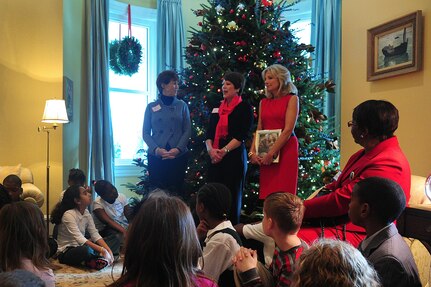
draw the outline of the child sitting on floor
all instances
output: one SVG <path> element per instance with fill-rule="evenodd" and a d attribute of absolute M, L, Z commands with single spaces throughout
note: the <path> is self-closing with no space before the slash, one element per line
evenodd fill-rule
<path fill-rule="evenodd" d="M 205 287 L 217 287 L 216 283 L 205 277 L 197 267 L 198 259 L 202 253 L 197 236 L 193 219 L 189 209 L 181 199 L 169 196 L 161 190 L 151 194 L 141 205 L 129 229 L 126 241 L 126 250 L 122 275 L 117 281 L 109 286 L 114 287 L 152 286 Z"/>
<path fill-rule="evenodd" d="M 231 194 L 229 190 L 225 185 L 218 183 L 208 183 L 198 190 L 196 204 L 196 212 L 200 220 L 197 230 L 200 237 L 205 239 L 203 249 L 203 255 L 201 264 L 203 272 L 219 283 L 219 286 L 227 287 L 234 286 L 232 258 L 239 249 L 242 244 L 241 239 L 233 227 L 231 222 L 227 219 L 229 215 L 231 204 Z"/>
<path fill-rule="evenodd" d="M 69 170 L 68 179 L 68 186 L 77 185 L 81 186 L 87 189 L 88 192 L 91 192 L 91 189 L 87 186 L 86 181 L 86 176 L 82 170 L 77 168 L 73 168 Z M 63 190 L 60 196 L 59 200 L 61 201 L 64 195 L 65 191 L 66 190 Z"/>
<path fill-rule="evenodd" d="M 52 213 L 51 218 L 52 222 L 59 225 L 58 240 L 58 262 L 74 266 L 78 266 L 84 263 L 88 268 L 100 270 L 113 262 L 113 256 L 112 252 L 95 227 L 93 219 L 87 208 L 91 202 L 91 195 L 83 186 L 73 185 L 68 188 L 64 194 L 62 201 L 57 204 Z M 87 230 L 92 240 L 90 241 L 84 235 Z"/>
<path fill-rule="evenodd" d="M 45 283 L 47 287 L 55 287 L 55 278 L 46 255 L 48 251 L 47 234 L 43 215 L 39 208 L 34 204 L 29 202 L 21 201 L 14 203 L 8 204 L 3 207 L 0 212 L 0 270 L 7 271 L 12 271 L 16 269 L 24 269 L 33 273 L 42 279 Z"/>
<path fill-rule="evenodd" d="M 297 236 L 299 230 L 302 223 L 305 208 L 301 199 L 295 195 L 289 193 L 279 192 L 269 195 L 264 202 L 264 216 L 262 223 L 264 233 L 274 239 L 276 245 L 272 263 L 268 270 L 260 264 L 258 267 L 257 255 L 257 251 L 248 249 L 242 247 L 233 259 L 242 286 L 267 286 L 267 281 L 274 281 L 275 286 L 290 286 L 291 282 L 291 277 L 295 267 L 295 263 L 303 251 L 309 246 Z"/>
<path fill-rule="evenodd" d="M 6 176 L 3 181 L 3 186 L 8 193 L 12 202 L 22 201 L 21 196 L 23 192 L 21 179 L 16 175 L 12 174 L 11 174 L 7 176 Z"/>
<path fill-rule="evenodd" d="M 100 234 L 111 249 L 114 255 L 118 255 L 126 233 L 128 225 L 128 218 L 126 217 L 130 212 L 130 208 L 128 204 L 126 196 L 118 193 L 117 189 L 109 181 L 103 180 L 97 180 L 94 185 L 95 192 L 100 196 L 95 199 L 93 206 L 93 215 L 95 224 Z"/>

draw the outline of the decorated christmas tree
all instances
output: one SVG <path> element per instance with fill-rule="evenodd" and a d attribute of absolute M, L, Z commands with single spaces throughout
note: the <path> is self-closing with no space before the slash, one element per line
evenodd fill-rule
<path fill-rule="evenodd" d="M 208 160 L 208 156 L 204 145 L 206 128 L 208 124 L 210 111 L 214 107 L 218 107 L 222 98 L 221 87 L 223 74 L 229 70 L 243 73 L 247 79 L 242 98 L 254 107 L 255 123 L 257 123 L 259 101 L 264 97 L 264 85 L 261 74 L 266 67 L 275 63 L 282 64 L 290 70 L 294 84 L 299 88 L 300 112 L 295 131 L 300 143 L 300 153 L 298 187 L 298 195 L 304 199 L 313 191 L 331 179 L 338 167 L 339 155 L 336 137 L 326 116 L 322 114 L 324 92 L 333 89 L 332 81 L 315 80 L 309 68 L 309 53 L 315 49 L 311 46 L 299 42 L 289 24 L 297 19 L 289 19 L 289 6 L 285 1 L 253 0 L 211 0 L 206 4 L 202 4 L 200 8 L 194 11 L 195 16 L 202 18 L 197 27 L 191 30 L 191 37 L 186 48 L 186 60 L 188 67 L 182 73 L 184 79 L 181 95 L 189 105 L 192 123 L 191 160 L 187 172 L 186 180 L 193 192 L 205 183 Z M 258 199 L 259 181 L 258 167 L 249 164 L 243 201 L 244 212 L 248 214 L 259 209 L 261 203 Z"/>

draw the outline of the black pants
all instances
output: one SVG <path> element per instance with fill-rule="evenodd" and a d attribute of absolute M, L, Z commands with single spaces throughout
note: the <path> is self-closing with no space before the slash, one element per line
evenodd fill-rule
<path fill-rule="evenodd" d="M 175 195 L 184 198 L 184 184 L 185 172 L 187 167 L 188 153 L 185 153 L 174 159 L 168 159 L 164 160 L 157 156 L 152 155 L 148 154 L 148 168 L 150 185 L 154 188 L 158 188 L 169 191 L 173 195 Z"/>
<path fill-rule="evenodd" d="M 221 183 L 227 186 L 231 192 L 231 198 L 232 202 L 231 206 L 231 210 L 229 218 L 233 225 L 239 223 L 240 215 L 242 204 L 242 197 L 245 174 L 247 168 L 246 151 L 243 143 L 242 145 L 226 155 L 220 163 L 214 164 L 210 163 L 207 182 L 216 182 Z"/>
<path fill-rule="evenodd" d="M 92 259 L 95 258 L 100 257 L 92 248 L 86 245 L 81 245 L 83 246 L 73 247 L 67 248 L 66 250 L 59 254 L 58 258 L 60 263 L 69 265 L 74 266 L 79 266 L 83 264 L 81 263 L 87 262 Z"/>

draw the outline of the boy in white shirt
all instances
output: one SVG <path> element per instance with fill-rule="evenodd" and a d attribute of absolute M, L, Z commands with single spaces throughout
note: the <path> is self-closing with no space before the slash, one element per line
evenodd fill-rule
<path fill-rule="evenodd" d="M 93 207 L 93 215 L 96 227 L 100 234 L 111 249 L 114 255 L 118 255 L 125 236 L 127 231 L 128 223 L 127 215 L 129 214 L 130 208 L 128 204 L 126 196 L 118 193 L 117 189 L 109 181 L 103 180 L 97 180 L 94 185 L 95 192 L 100 196 L 94 200 Z"/>

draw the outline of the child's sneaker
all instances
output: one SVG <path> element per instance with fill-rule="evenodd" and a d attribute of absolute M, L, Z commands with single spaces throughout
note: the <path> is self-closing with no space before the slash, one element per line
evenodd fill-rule
<path fill-rule="evenodd" d="M 109 262 L 105 258 L 101 257 L 97 258 L 94 258 L 90 260 L 85 263 L 87 267 L 91 269 L 100 270 L 108 266 Z"/>

